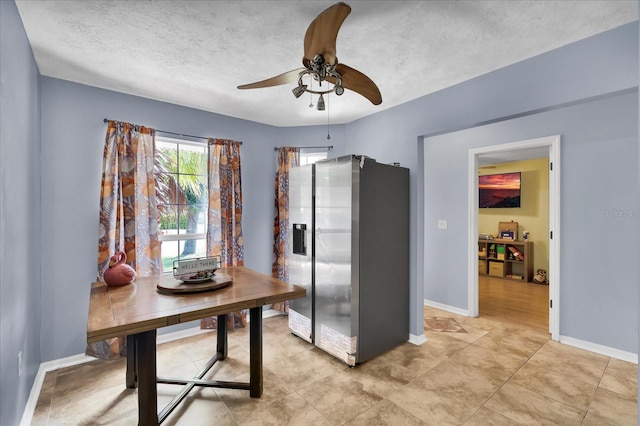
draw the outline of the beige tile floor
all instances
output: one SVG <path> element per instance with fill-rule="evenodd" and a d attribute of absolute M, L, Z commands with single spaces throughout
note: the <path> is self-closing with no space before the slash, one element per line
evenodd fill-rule
<path fill-rule="evenodd" d="M 355 368 L 351 368 L 289 333 L 285 316 L 264 319 L 264 393 L 261 399 L 250 399 L 247 391 L 206 388 L 193 391 L 164 423 L 170 425 L 510 425 L 518 424 L 581 425 L 637 425 L 637 365 L 552 342 L 547 335 L 534 330 L 493 319 L 465 317 L 425 307 L 425 318 L 437 317 L 455 320 L 466 332 L 425 331 L 428 342 L 420 346 L 407 343 Z M 33 418 L 33 425 L 132 425 L 137 423 L 136 391 L 124 387 L 125 361 L 96 361 L 47 373 Z M 160 345 L 158 349 L 158 375 L 182 376 L 193 375 L 206 362 L 216 343 L 212 332 Z M 229 334 L 229 358 L 213 367 L 206 378 L 248 380 L 248 329 L 241 329 Z M 179 392 L 180 386 L 158 385 L 159 408 Z"/>

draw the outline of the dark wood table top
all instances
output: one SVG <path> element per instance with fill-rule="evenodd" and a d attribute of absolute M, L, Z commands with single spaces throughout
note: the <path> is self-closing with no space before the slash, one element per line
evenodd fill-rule
<path fill-rule="evenodd" d="M 164 294 L 157 291 L 157 284 L 162 280 L 176 280 L 171 274 L 153 277 L 139 277 L 133 283 L 120 287 L 108 287 L 104 282 L 94 282 L 91 288 L 86 340 L 90 343 L 114 337 L 130 335 L 203 318 L 271 304 L 305 296 L 305 289 L 251 270 L 245 267 L 222 268 L 220 272 L 230 275 L 234 279 L 231 285 L 215 290 L 197 293 L 179 294 Z"/>

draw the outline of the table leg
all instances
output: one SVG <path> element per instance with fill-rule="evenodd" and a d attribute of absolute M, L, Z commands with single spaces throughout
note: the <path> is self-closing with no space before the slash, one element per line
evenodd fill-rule
<path fill-rule="evenodd" d="M 262 306 L 254 308 L 250 308 L 250 397 L 255 398 L 259 398 L 262 394 L 263 390 L 262 349 Z"/>
<path fill-rule="evenodd" d="M 227 314 L 217 316 L 217 324 L 216 328 L 217 336 L 217 350 L 218 360 L 224 360 L 227 356 L 228 347 L 227 334 Z"/>
<path fill-rule="evenodd" d="M 138 388 L 138 397 L 139 425 L 158 425 L 157 398 L 157 388 L 156 349 L 156 330 L 139 333 L 134 335 L 136 350 L 136 364 Z"/>
<path fill-rule="evenodd" d="M 136 357 L 137 354 L 135 340 L 133 335 L 128 335 L 126 338 L 127 349 L 126 372 L 126 388 L 136 388 L 137 384 Z"/>

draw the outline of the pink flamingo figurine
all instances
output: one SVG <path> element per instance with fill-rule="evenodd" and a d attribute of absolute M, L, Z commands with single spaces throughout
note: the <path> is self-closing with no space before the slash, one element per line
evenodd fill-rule
<path fill-rule="evenodd" d="M 130 283 L 134 281 L 136 277 L 136 272 L 132 267 L 125 263 L 127 259 L 126 253 L 119 249 L 111 258 L 109 262 L 109 266 L 103 274 L 105 282 L 110 286 L 122 286 Z"/>

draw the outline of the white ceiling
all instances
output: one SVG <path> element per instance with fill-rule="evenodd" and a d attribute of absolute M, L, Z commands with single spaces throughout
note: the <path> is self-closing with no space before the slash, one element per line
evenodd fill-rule
<path fill-rule="evenodd" d="M 311 21 L 335 1 L 194 1 L 16 0 L 41 75 L 53 77 L 277 126 L 327 124 L 327 113 L 309 107 L 310 95 L 295 99 L 291 92 L 293 85 L 238 91 L 238 85 L 265 79 L 302 66 L 304 34 Z M 338 60 L 364 73 L 376 82 L 382 93 L 383 103 L 376 107 L 359 95 L 347 90 L 343 96 L 330 95 L 329 110 L 331 123 L 346 123 L 581 39 L 638 19 L 638 0 L 488 1 L 366 1 L 346 1 L 353 8 L 337 35 Z"/>
<path fill-rule="evenodd" d="M 530 160 L 549 157 L 549 147 L 543 146 L 545 147 L 521 148 L 508 151 L 502 151 L 480 154 L 477 156 L 478 166 L 482 168 L 490 168 L 494 165 L 513 162 Z"/>

